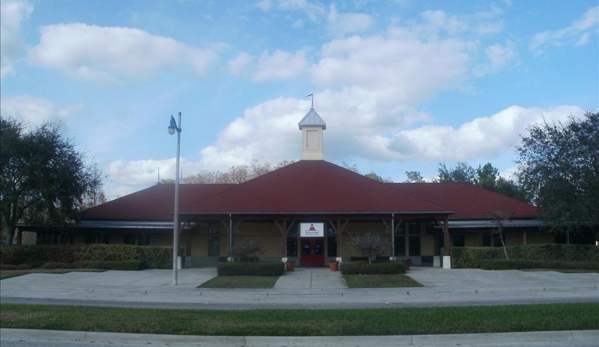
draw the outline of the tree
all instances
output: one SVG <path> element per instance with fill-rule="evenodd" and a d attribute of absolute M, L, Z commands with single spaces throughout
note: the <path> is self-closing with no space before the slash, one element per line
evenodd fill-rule
<path fill-rule="evenodd" d="M 22 221 L 34 223 L 64 223 L 76 219 L 80 210 L 85 207 L 86 199 L 98 201 L 102 183 L 101 174 L 94 165 L 86 165 L 84 155 L 75 150 L 72 140 L 64 137 L 56 125 L 45 123 L 32 131 L 26 132 L 23 122 L 0 116 L 0 224 L 7 244 L 12 243 L 17 222 Z"/>
<path fill-rule="evenodd" d="M 505 222 L 512 218 L 513 214 L 511 213 L 506 213 L 502 211 L 496 210 L 498 211 L 490 211 L 488 214 L 493 221 L 495 225 L 495 229 L 500 238 L 500 242 L 501 242 L 506 260 L 510 260 L 509 259 L 505 242 L 503 232 Z"/>
<path fill-rule="evenodd" d="M 479 166 L 476 170 L 476 176 L 474 179 L 474 184 L 480 187 L 491 190 L 495 190 L 498 177 L 499 177 L 499 171 L 497 168 L 493 167 L 491 163 L 488 163 L 483 166 Z"/>
<path fill-rule="evenodd" d="M 447 168 L 444 163 L 440 163 L 438 170 L 438 182 L 458 182 L 473 183 L 475 176 L 475 170 L 469 165 L 465 162 L 458 162 L 455 167 L 451 168 Z"/>
<path fill-rule="evenodd" d="M 543 217 L 551 229 L 572 230 L 599 225 L 599 111 L 586 112 L 583 119 L 576 119 L 572 117 L 564 124 L 560 122 L 550 124 L 545 121 L 541 124 L 530 127 L 528 135 L 521 138 L 521 144 L 517 149 L 518 177 L 519 181 L 541 211 Z"/>
<path fill-rule="evenodd" d="M 407 171 L 405 172 L 407 179 L 403 182 L 408 183 L 424 183 L 425 181 L 420 172 L 416 171 Z"/>
<path fill-rule="evenodd" d="M 385 240 L 379 233 L 372 232 L 360 233 L 362 234 L 354 235 L 350 234 L 350 238 L 349 245 L 354 248 L 357 252 L 363 256 L 368 257 L 369 263 L 378 256 L 387 255 L 389 254 L 391 249 L 389 240 Z"/>
<path fill-rule="evenodd" d="M 201 183 L 206 184 L 224 183 L 233 184 L 237 184 L 242 183 L 293 163 L 293 161 L 285 160 L 274 165 L 268 162 L 261 162 L 256 159 L 253 159 L 250 164 L 246 164 L 233 166 L 227 172 L 213 171 L 204 171 L 185 178 L 183 183 L 192 183 L 197 184 Z"/>
<path fill-rule="evenodd" d="M 371 171 L 370 173 L 363 175 L 366 177 L 376 180 L 380 182 L 387 183 L 391 183 L 393 182 L 391 178 L 384 178 L 375 173 Z"/>

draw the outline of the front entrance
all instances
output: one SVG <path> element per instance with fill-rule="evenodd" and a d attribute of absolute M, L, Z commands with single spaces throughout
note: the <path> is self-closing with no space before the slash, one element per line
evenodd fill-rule
<path fill-rule="evenodd" d="M 325 262 L 324 247 L 324 238 L 302 238 L 301 241 L 301 259 L 300 257 L 301 266 L 324 266 Z"/>

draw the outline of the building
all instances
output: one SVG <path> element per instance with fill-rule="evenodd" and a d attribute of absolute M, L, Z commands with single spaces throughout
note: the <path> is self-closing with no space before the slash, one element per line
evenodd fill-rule
<path fill-rule="evenodd" d="M 502 221 L 507 245 L 556 242 L 554 235 L 541 232 L 535 206 L 466 183 L 382 183 L 325 161 L 323 153 L 323 133 L 327 125 L 313 107 L 298 124 L 303 136 L 301 160 L 241 184 L 181 184 L 180 189 L 180 253 L 186 267 L 209 265 L 233 257 L 234 245 L 244 239 L 252 239 L 266 250 L 262 258 L 296 261 L 299 266 L 322 266 L 330 260 L 350 261 L 361 257 L 350 245 L 353 236 L 367 232 L 378 233 L 389 242 L 389 253 L 382 256 L 396 258 L 410 258 L 414 265 L 440 265 L 442 257 L 448 257 L 448 247 L 472 246 L 491 247 L 500 245 L 499 236 L 496 232 L 498 220 L 490 216 L 493 211 L 510 217 Z M 38 243 L 117 243 L 172 246 L 174 185 L 156 185 L 87 210 L 83 219 L 66 232 L 46 229 L 29 229 L 38 233 Z"/>

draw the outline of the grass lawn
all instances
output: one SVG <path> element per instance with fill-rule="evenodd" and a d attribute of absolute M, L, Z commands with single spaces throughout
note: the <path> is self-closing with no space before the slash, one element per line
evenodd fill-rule
<path fill-rule="evenodd" d="M 422 284 L 405 275 L 400 274 L 392 275 L 343 275 L 344 278 L 349 288 L 376 288 L 399 287 L 422 287 Z"/>
<path fill-rule="evenodd" d="M 273 288 L 275 284 L 279 277 L 277 276 L 217 276 L 197 287 L 200 288 L 255 288 L 268 289 Z"/>
<path fill-rule="evenodd" d="M 58 274 L 62 274 L 70 272 L 102 272 L 107 271 L 100 269 L 28 269 L 24 270 L 0 270 L 0 280 L 15 277 L 32 273 L 43 273 Z"/>
<path fill-rule="evenodd" d="M 563 273 L 599 273 L 599 270 L 591 269 L 522 269 L 519 271 L 553 271 Z"/>
<path fill-rule="evenodd" d="M 0 304 L 0 327 L 5 328 L 143 333 L 192 335 L 269 336 L 324 336 L 444 334 L 542 331 L 599 329 L 599 303 L 574 303 L 568 304 L 514 305 L 510 306 L 397 308 L 329 310 L 255 310 L 241 311 L 219 310 L 180 310 L 38 305 L 22 305 Z"/>

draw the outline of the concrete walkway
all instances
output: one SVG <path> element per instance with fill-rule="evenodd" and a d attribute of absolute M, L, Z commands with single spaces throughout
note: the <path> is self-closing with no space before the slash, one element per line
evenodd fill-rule
<path fill-rule="evenodd" d="M 599 273 L 561 273 L 550 271 L 487 271 L 476 269 L 458 269 L 448 270 L 424 267 L 415 267 L 407 274 L 426 286 L 414 288 L 348 289 L 339 272 L 332 272 L 327 268 L 299 268 L 280 277 L 273 289 L 219 289 L 197 288 L 197 286 L 215 276 L 215 268 L 185 269 L 179 272 L 179 286 L 171 286 L 172 270 L 121 271 L 108 271 L 101 273 L 72 272 L 65 274 L 31 274 L 0 281 L 0 302 L 99 305 L 133 307 L 160 307 L 217 309 L 292 308 L 326 309 L 330 308 L 477 305 L 571 302 L 599 302 Z"/>
<path fill-rule="evenodd" d="M 269 308 L 319 309 L 338 308 L 521 304 L 567 302 L 599 302 L 599 273 L 573 273 L 567 274 L 550 271 L 486 271 L 475 269 L 461 269 L 447 270 L 435 268 L 417 267 L 409 271 L 408 275 L 426 286 L 415 288 L 348 289 L 340 273 L 331 271 L 327 268 L 299 268 L 280 277 L 273 289 L 205 289 L 196 287 L 217 275 L 215 268 L 185 269 L 179 272 L 179 286 L 172 287 L 172 270 L 108 271 L 101 273 L 74 272 L 65 274 L 31 274 L 0 281 L 0 302 L 5 303 L 112 306 L 125 307 L 149 307 L 195 309 L 246 309 Z M 357 346 L 451 346 L 472 347 L 477 346 L 576 347 L 597 346 L 599 331 L 527 332 L 523 333 L 396 336 L 296 337 L 171 336 L 167 335 L 72 332 L 2 329 L 0 335 L 3 345 L 19 347 L 40 346 L 52 347 L 62 345 L 63 341 L 69 345 L 102 347 L 115 345 L 142 346 L 150 344 L 160 346 L 174 345 L 187 346 L 328 346 L 332 347 Z"/>

